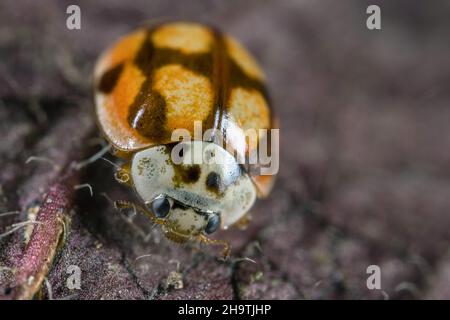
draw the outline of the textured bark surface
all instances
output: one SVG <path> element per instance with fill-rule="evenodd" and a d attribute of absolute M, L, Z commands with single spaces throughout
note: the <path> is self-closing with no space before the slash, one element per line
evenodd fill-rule
<path fill-rule="evenodd" d="M 450 30 L 450 5 L 448 1 L 382 1 L 382 31 L 369 31 L 365 26 L 367 5 L 379 1 L 166 1 L 80 1 L 83 29 L 71 31 L 66 28 L 66 7 L 74 1 L 7 1 L 0 3 L 0 212 L 20 211 L 16 214 L 0 216 L 0 233 L 10 230 L 12 224 L 28 220 L 38 205 L 42 215 L 49 212 L 43 201 L 59 190 L 61 214 L 68 219 L 65 242 L 52 264 L 40 297 L 57 299 L 317 299 L 450 298 L 450 216 L 448 212 L 450 205 L 450 42 L 446 40 Z M 91 71 L 97 55 L 112 41 L 145 21 L 160 18 L 194 19 L 215 24 L 242 40 L 257 57 L 267 72 L 274 105 L 281 121 L 280 173 L 272 196 L 254 206 L 252 223 L 246 231 L 232 230 L 219 233 L 217 237 L 229 239 L 233 246 L 232 259 L 224 263 L 217 259 L 219 251 L 212 247 L 180 246 L 170 243 L 143 217 L 129 217 L 113 209 L 110 199 L 134 199 L 132 192 L 115 182 L 111 164 L 100 160 L 74 174 L 67 168 L 99 150 L 91 92 Z M 29 264 L 40 251 L 24 244 L 25 227 L 0 239 L 0 297 L 13 298 L 15 276 L 27 277 L 37 264 Z M 381 266 L 383 290 L 368 290 L 366 268 L 373 264 Z M 81 268 L 81 290 L 68 290 L 66 282 L 71 264 Z M 36 239 L 44 228 L 39 224 L 33 231 Z M 65 174 L 72 174 L 62 187 L 58 185 Z M 87 188 L 77 187 L 87 183 L 93 187 L 93 197 Z M 24 164 L 31 157 L 44 157 L 46 161 L 37 160 Z"/>

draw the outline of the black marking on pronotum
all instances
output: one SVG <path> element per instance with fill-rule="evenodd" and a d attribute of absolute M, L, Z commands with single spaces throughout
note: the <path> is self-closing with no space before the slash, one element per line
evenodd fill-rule
<path fill-rule="evenodd" d="M 219 174 L 213 171 L 209 173 L 206 179 L 206 187 L 208 190 L 217 194 L 221 194 L 223 190 L 223 185 L 221 177 Z"/>
<path fill-rule="evenodd" d="M 122 72 L 124 65 L 122 62 L 114 67 L 106 71 L 101 77 L 98 83 L 98 90 L 106 94 L 110 93 L 114 88 L 115 87 L 120 76 Z"/>
<path fill-rule="evenodd" d="M 192 165 L 177 165 L 173 164 L 174 174 L 173 181 L 175 186 L 181 186 L 183 183 L 192 184 L 198 181 L 200 177 L 201 173 L 201 169 L 199 165 L 198 164 Z"/>

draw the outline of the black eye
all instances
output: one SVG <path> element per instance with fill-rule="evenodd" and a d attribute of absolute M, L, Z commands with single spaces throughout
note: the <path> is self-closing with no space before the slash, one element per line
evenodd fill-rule
<path fill-rule="evenodd" d="M 152 201 L 150 205 L 151 209 L 155 216 L 159 218 L 163 218 L 167 216 L 171 208 L 171 205 L 169 200 L 164 196 L 160 197 L 159 197 Z"/>
<path fill-rule="evenodd" d="M 213 214 L 209 219 L 207 224 L 205 228 L 205 232 L 208 234 L 210 234 L 216 231 L 219 227 L 221 222 L 220 217 L 219 215 L 215 214 Z"/>

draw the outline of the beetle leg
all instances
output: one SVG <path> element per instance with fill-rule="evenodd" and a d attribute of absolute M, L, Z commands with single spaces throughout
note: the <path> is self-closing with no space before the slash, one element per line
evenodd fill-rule
<path fill-rule="evenodd" d="M 164 225 L 164 220 L 156 217 L 152 214 L 140 206 L 133 203 L 129 201 L 123 200 L 115 200 L 114 203 L 115 208 L 119 210 L 126 209 L 133 209 L 133 210 L 141 212 L 155 224 Z"/>
<path fill-rule="evenodd" d="M 203 234 L 199 234 L 197 239 L 199 241 L 209 245 L 209 244 L 216 245 L 222 245 L 223 247 L 222 253 L 221 254 L 223 259 L 226 260 L 229 258 L 231 250 L 231 246 L 230 245 L 227 241 L 223 240 L 210 239 Z"/>

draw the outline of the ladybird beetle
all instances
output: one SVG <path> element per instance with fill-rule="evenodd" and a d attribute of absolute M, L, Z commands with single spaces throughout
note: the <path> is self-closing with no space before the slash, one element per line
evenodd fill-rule
<path fill-rule="evenodd" d="M 116 173 L 116 180 L 132 187 L 142 201 L 143 206 L 121 200 L 114 202 L 118 208 L 135 208 L 142 212 L 152 221 L 160 225 L 167 238 L 178 243 L 194 240 L 210 244 L 224 245 L 223 256 L 229 256 L 231 246 L 225 241 L 208 238 L 207 235 L 230 226 L 243 224 L 256 198 L 267 196 L 273 184 L 274 175 L 250 175 L 246 166 L 238 162 L 236 154 L 221 146 L 215 139 L 195 138 L 191 141 L 184 141 L 174 144 L 173 131 L 182 128 L 193 135 L 196 122 L 202 124 L 202 131 L 209 129 L 222 134 L 228 146 L 237 150 L 238 141 L 244 141 L 244 151 L 246 155 L 253 151 L 247 139 L 239 140 L 244 129 L 269 129 L 276 128 L 265 85 L 265 76 L 253 58 L 239 42 L 214 28 L 202 24 L 187 22 L 170 22 L 151 27 L 142 28 L 123 37 L 103 53 L 98 60 L 94 72 L 94 83 L 96 114 L 100 130 L 113 147 L 117 156 L 126 161 Z M 176 153 L 183 159 L 195 158 L 194 149 L 218 160 L 189 165 L 173 161 L 174 145 L 181 146 Z"/>

